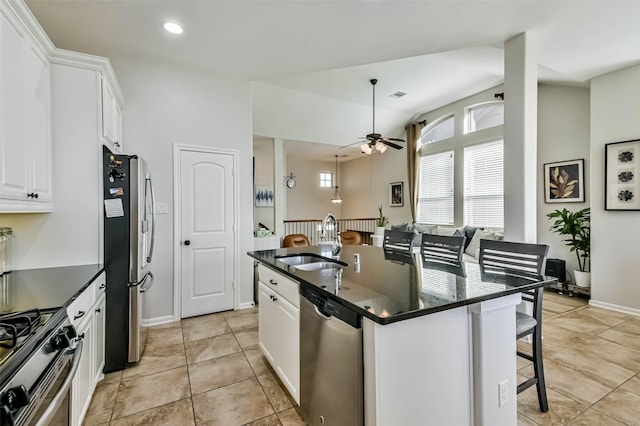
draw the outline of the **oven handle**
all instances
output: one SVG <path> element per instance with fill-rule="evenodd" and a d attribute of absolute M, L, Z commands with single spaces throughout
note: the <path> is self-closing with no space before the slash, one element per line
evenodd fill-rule
<path fill-rule="evenodd" d="M 49 405 L 36 424 L 36 426 L 43 426 L 49 424 L 58 409 L 61 405 L 68 392 L 79 366 L 82 354 L 83 346 L 83 340 L 77 340 L 75 349 L 67 352 L 69 353 L 73 353 L 71 368 L 64 381 L 61 387 L 56 394 Z"/>

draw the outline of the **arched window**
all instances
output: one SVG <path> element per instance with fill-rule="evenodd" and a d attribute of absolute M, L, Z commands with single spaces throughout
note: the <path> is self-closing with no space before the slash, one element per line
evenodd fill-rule
<path fill-rule="evenodd" d="M 465 133 L 469 133 L 488 128 L 504 124 L 504 103 L 501 101 L 495 101 L 493 102 L 487 102 L 467 107 L 466 112 L 466 118 Z"/>
<path fill-rule="evenodd" d="M 428 144 L 453 137 L 454 135 L 454 114 L 444 116 L 436 120 L 422 130 L 422 134 L 420 142 L 420 145 Z"/>

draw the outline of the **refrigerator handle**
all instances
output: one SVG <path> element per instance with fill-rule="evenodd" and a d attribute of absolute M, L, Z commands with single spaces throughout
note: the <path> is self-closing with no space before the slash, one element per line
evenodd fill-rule
<path fill-rule="evenodd" d="M 151 199 L 151 230 L 151 239 L 147 257 L 147 262 L 151 263 L 155 242 L 156 223 L 155 210 L 155 200 L 153 187 L 152 182 L 150 175 L 149 174 L 146 178 L 150 191 Z"/>
<path fill-rule="evenodd" d="M 154 278 L 152 273 L 148 272 L 140 288 L 140 293 L 143 293 L 149 290 L 152 286 L 154 282 Z M 145 284 L 144 282 L 145 280 L 146 282 Z"/>

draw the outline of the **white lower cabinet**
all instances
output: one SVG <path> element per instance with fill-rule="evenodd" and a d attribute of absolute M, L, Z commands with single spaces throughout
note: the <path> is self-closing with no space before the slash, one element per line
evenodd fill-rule
<path fill-rule="evenodd" d="M 106 279 L 103 272 L 68 306 L 67 313 L 76 331 L 78 337 L 84 344 L 79 366 L 71 385 L 71 426 L 77 426 L 81 425 L 90 403 L 96 384 L 103 376 L 102 372 L 104 365 L 104 348 L 105 302 L 106 298 L 104 294 Z"/>
<path fill-rule="evenodd" d="M 80 425 L 88 409 L 94 388 L 95 387 L 93 369 L 93 346 L 92 342 L 94 337 L 94 316 L 88 315 L 82 323 L 76 329 L 78 336 L 83 342 L 83 350 L 78 369 L 72 383 L 71 400 L 71 412 L 72 420 L 71 425 Z"/>
<path fill-rule="evenodd" d="M 99 299 L 94 308 L 95 350 L 93 373 L 95 378 L 96 383 L 103 378 L 103 372 L 105 361 L 105 311 L 106 295 L 103 294 Z"/>
<path fill-rule="evenodd" d="M 260 265 L 259 270 L 260 281 L 259 286 L 259 344 L 262 351 L 274 370 L 297 403 L 300 403 L 300 370 L 299 301 L 298 294 L 288 300 L 274 288 L 278 285 L 298 284 L 287 278 L 265 268 Z M 269 284 L 265 284 L 264 280 Z"/>

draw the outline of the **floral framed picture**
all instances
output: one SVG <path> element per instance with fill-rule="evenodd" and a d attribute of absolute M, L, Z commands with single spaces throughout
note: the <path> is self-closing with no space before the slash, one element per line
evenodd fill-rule
<path fill-rule="evenodd" d="M 584 159 L 573 160 L 558 162 L 544 164 L 544 187 L 545 203 L 585 202 L 584 183 Z"/>
<path fill-rule="evenodd" d="M 398 206 L 403 206 L 403 182 L 389 183 L 389 206 L 393 207 Z"/>
<path fill-rule="evenodd" d="M 611 143 L 605 145 L 605 210 L 618 210 L 635 211 L 640 210 L 640 158 L 640 139 Z"/>

